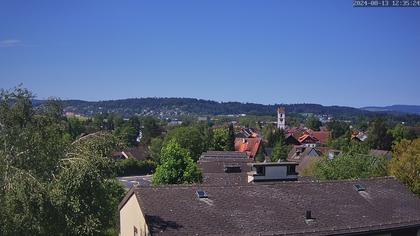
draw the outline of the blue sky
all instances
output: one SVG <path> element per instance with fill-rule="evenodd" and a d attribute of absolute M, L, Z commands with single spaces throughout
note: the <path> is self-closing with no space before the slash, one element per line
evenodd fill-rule
<path fill-rule="evenodd" d="M 299 1 L 267 0 L 262 1 L 234 0 L 166 0 L 108 0 L 37 1 L 19 0 L 0 0 L 0 88 L 10 88 L 22 83 L 40 98 L 57 97 L 65 99 L 103 100 L 134 97 L 191 97 L 224 101 L 254 102 L 267 104 L 280 103 L 318 103 L 326 105 L 345 105 L 358 107 L 367 105 L 420 104 L 420 8 L 352 8 L 352 0 L 303 0 Z"/>

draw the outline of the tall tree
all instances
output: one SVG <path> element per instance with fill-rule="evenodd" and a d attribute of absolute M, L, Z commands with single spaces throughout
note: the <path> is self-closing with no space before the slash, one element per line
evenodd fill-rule
<path fill-rule="evenodd" d="M 1 207 L 0 216 L 0 235 L 82 235 L 103 234 L 106 229 L 115 225 L 116 219 L 114 214 L 123 192 L 119 184 L 113 180 L 113 163 L 110 159 L 110 153 L 115 149 L 108 143 L 112 140 L 112 135 L 104 137 L 101 142 L 88 143 L 82 140 L 89 139 L 89 135 L 71 143 L 62 111 L 55 106 L 50 106 L 53 102 L 46 104 L 44 108 L 35 111 L 32 105 L 32 94 L 27 90 L 19 87 L 12 91 L 2 90 L 0 94 L 0 168 L 0 203 Z"/>
<path fill-rule="evenodd" d="M 269 147 L 273 147 L 279 142 L 285 145 L 285 131 L 282 129 L 274 129 L 271 133 L 267 133 L 269 134 L 267 138 L 267 146 Z"/>
<path fill-rule="evenodd" d="M 306 122 L 305 125 L 306 127 L 315 131 L 319 131 L 322 124 L 318 118 L 314 116 L 309 116 L 311 117 L 308 117 Z"/>
<path fill-rule="evenodd" d="M 158 137 L 161 133 L 161 129 L 158 123 L 158 119 L 157 121 L 155 118 L 148 116 L 146 117 L 145 117 L 141 120 L 142 128 L 141 127 L 142 134 L 142 138 L 141 142 L 144 144 L 149 145 L 152 138 Z"/>
<path fill-rule="evenodd" d="M 202 175 L 198 167 L 194 162 L 191 157 L 188 151 L 180 146 L 175 139 L 171 139 L 163 148 L 160 157 L 161 162 L 157 167 L 156 172 L 153 177 L 153 184 L 157 185 L 166 184 L 196 183 L 202 181 Z"/>
<path fill-rule="evenodd" d="M 389 130 L 389 132 L 392 136 L 394 140 L 395 143 L 397 143 L 404 139 L 411 140 L 415 139 L 416 137 L 416 135 L 414 131 L 409 129 L 403 125 L 401 124 L 397 124 L 393 129 Z"/>
<path fill-rule="evenodd" d="M 388 129 L 383 119 L 375 119 L 371 124 L 368 130 L 368 137 L 367 141 L 370 147 L 374 149 L 389 150 L 390 150 L 392 145 L 393 137 L 389 134 Z"/>
<path fill-rule="evenodd" d="M 114 132 L 115 136 L 126 146 L 130 147 L 135 146 L 138 144 L 137 141 L 137 137 L 138 133 L 135 128 L 134 128 L 127 123 L 118 127 Z"/>
<path fill-rule="evenodd" d="M 207 151 L 206 146 L 207 146 L 204 142 L 204 138 L 202 134 L 198 128 L 194 126 L 188 127 L 178 127 L 168 132 L 167 136 L 165 138 L 164 145 L 173 139 L 183 148 L 188 150 L 192 158 L 196 161 L 200 156 L 203 152 Z"/>
<path fill-rule="evenodd" d="M 227 151 L 234 151 L 235 149 L 235 134 L 234 127 L 232 123 L 230 123 L 228 127 L 228 134 L 227 147 Z"/>
<path fill-rule="evenodd" d="M 334 139 L 338 138 L 346 134 L 350 130 L 348 124 L 344 122 L 337 121 L 333 120 L 335 121 L 329 122 L 327 123 L 327 127 L 331 132 L 331 138 Z"/>
<path fill-rule="evenodd" d="M 367 155 L 361 154 L 355 154 L 349 153 L 338 156 L 331 160 L 326 157 L 319 161 L 315 163 L 313 172 L 316 178 L 321 179 L 332 180 L 347 179 L 364 178 L 380 176 L 387 176 L 387 166 L 388 162 L 385 157 L 375 157 Z"/>
<path fill-rule="evenodd" d="M 395 145 L 393 149 L 393 158 L 390 163 L 390 173 L 402 182 L 406 184 L 413 192 L 420 196 L 420 139 L 416 139 L 411 141 L 407 140 L 403 140 Z"/>
<path fill-rule="evenodd" d="M 271 160 L 273 162 L 279 161 L 279 160 L 283 161 L 287 161 L 288 154 L 290 150 L 290 147 L 288 146 L 283 142 L 277 142 L 274 146 L 272 153 Z"/>
<path fill-rule="evenodd" d="M 163 139 L 160 137 L 156 137 L 158 138 L 153 138 L 149 147 L 149 150 L 151 158 L 157 163 L 160 163 L 160 155 L 163 144 Z"/>

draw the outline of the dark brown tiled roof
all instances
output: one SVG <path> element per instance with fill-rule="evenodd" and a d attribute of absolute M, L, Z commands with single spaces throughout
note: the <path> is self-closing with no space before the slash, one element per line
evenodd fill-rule
<path fill-rule="evenodd" d="M 208 185 L 228 185 L 247 184 L 247 172 L 251 171 L 251 167 L 246 164 L 254 162 L 252 161 L 254 160 L 249 158 L 245 153 L 229 151 L 209 151 L 202 154 L 198 162 L 197 163 L 202 171 L 203 175 L 203 184 Z M 225 166 L 239 166 L 241 173 L 225 173 Z"/>
<path fill-rule="evenodd" d="M 225 166 L 234 165 L 241 167 L 242 172 L 246 173 L 246 172 L 251 170 L 251 168 L 246 164 L 251 162 L 252 164 L 253 160 L 248 158 L 246 159 L 232 158 L 218 158 L 211 160 L 201 159 L 197 162 L 203 173 L 224 173 L 224 168 Z"/>
<path fill-rule="evenodd" d="M 246 154 L 246 153 L 234 151 L 208 151 L 203 153 L 202 154 L 200 158 L 200 159 L 213 158 L 248 158 L 248 156 Z"/>
<path fill-rule="evenodd" d="M 219 235 L 223 234 L 236 235 L 254 235 L 258 234 L 271 235 L 332 235 L 363 232 L 414 226 L 420 226 L 420 199 L 410 192 L 401 184 L 391 177 L 362 180 L 315 182 L 293 182 L 269 184 L 256 184 L 221 186 L 190 185 L 186 186 L 143 187 L 132 189 L 130 193 L 135 193 L 152 234 L 165 235 Z M 310 209 L 315 220 L 309 223 L 305 221 L 305 213 Z M 196 193 L 197 189 L 207 192 L 208 198 L 198 199 Z M 361 192 L 355 191 L 354 184 L 362 184 L 366 190 Z M 123 200 L 119 208 L 125 204 Z"/>
<path fill-rule="evenodd" d="M 244 185 L 248 183 L 248 181 L 247 176 L 248 178 L 247 172 L 251 170 L 248 166 L 249 170 L 245 171 L 244 170 L 240 173 L 203 173 L 203 185 L 216 186 L 225 186 L 240 185 Z"/>

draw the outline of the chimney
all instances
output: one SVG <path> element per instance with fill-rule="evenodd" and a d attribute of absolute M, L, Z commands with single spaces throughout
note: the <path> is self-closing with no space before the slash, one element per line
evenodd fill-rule
<path fill-rule="evenodd" d="M 311 214 L 311 210 L 307 210 L 306 213 L 305 217 L 307 221 L 308 220 L 309 220 L 313 219 Z"/>

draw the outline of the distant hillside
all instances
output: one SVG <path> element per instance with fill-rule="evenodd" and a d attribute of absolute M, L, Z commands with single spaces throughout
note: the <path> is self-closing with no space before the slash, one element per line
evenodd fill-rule
<path fill-rule="evenodd" d="M 207 100 L 188 98 L 137 98 L 130 99 L 90 102 L 78 100 L 64 100 L 65 111 L 86 115 L 91 115 L 101 113 L 119 113 L 125 116 L 140 115 L 149 115 L 169 117 L 185 115 L 235 115 L 239 114 L 258 115 L 275 115 L 277 107 L 282 106 L 286 107 L 286 112 L 291 113 L 312 113 L 322 115 L 331 115 L 337 117 L 352 117 L 362 115 L 369 115 L 371 112 L 355 108 L 339 106 L 324 106 L 317 104 L 279 104 L 267 105 L 251 103 L 227 102 L 218 102 Z"/>
<path fill-rule="evenodd" d="M 360 108 L 367 111 L 380 112 L 394 112 L 411 114 L 415 114 L 420 115 L 420 106 L 416 105 L 394 105 L 390 106 L 378 107 L 371 106 L 373 107 L 366 107 Z"/>

